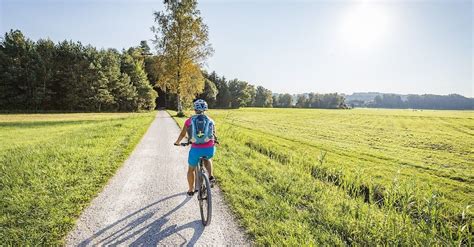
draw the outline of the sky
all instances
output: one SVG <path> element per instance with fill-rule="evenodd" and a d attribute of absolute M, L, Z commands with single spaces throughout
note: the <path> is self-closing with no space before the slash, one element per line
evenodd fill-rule
<path fill-rule="evenodd" d="M 443 94 L 457 93 L 470 97 L 474 96 L 473 67 L 473 3 L 469 0 L 435 0 L 431 1 L 413 0 L 346 1 L 250 0 L 205 0 L 198 2 L 202 17 L 209 28 L 209 37 L 215 52 L 208 60 L 205 70 L 215 71 L 229 79 L 237 78 L 281 93 L 285 92 L 292 93 L 315 92 L 323 93 L 382 92 L 388 93 Z M 137 46 L 141 40 L 152 40 L 153 34 L 149 29 L 154 23 L 153 12 L 163 9 L 162 1 L 140 0 L 0 0 L 0 32 L 3 34 L 11 29 L 18 29 L 31 39 L 49 38 L 56 42 L 66 40 L 80 41 L 101 48 L 114 48 L 119 49 Z"/>

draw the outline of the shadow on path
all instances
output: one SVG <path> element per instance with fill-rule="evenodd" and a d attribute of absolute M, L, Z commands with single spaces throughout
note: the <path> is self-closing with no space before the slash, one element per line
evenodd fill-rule
<path fill-rule="evenodd" d="M 169 217 L 190 201 L 191 197 L 187 197 L 185 193 L 179 193 L 164 198 L 146 206 L 130 214 L 100 230 L 87 239 L 81 242 L 79 246 L 99 245 L 114 246 L 119 245 L 142 246 L 147 246 L 151 245 L 155 246 L 165 239 L 175 234 L 179 236 L 183 243 L 189 246 L 194 245 L 201 236 L 204 230 L 204 227 L 199 219 L 182 225 L 178 225 L 174 224 L 163 229 L 166 223 L 169 222 Z M 164 202 L 176 197 L 185 196 L 185 199 L 168 212 L 164 213 L 160 206 L 164 206 Z M 189 240 L 179 232 L 187 229 L 193 229 L 193 234 Z"/>

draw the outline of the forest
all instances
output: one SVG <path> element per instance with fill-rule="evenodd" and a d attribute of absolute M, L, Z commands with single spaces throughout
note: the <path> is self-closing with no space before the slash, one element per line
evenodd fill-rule
<path fill-rule="evenodd" d="M 144 51 L 140 48 L 131 48 L 120 52 L 114 49 L 99 50 L 89 45 L 84 45 L 79 42 L 67 41 L 56 43 L 48 39 L 41 39 L 35 42 L 27 38 L 18 30 L 12 30 L 4 36 L 0 43 L 0 111 L 28 111 L 32 112 L 43 111 L 129 111 L 150 110 L 155 108 L 155 99 L 158 95 L 148 80 L 144 67 Z"/>

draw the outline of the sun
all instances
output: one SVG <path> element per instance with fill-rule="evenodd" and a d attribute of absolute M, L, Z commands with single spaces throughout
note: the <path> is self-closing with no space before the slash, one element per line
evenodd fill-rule
<path fill-rule="evenodd" d="M 341 34 L 343 41 L 351 45 L 365 48 L 374 46 L 381 42 L 384 37 L 390 32 L 390 19 L 387 10 L 379 4 L 371 4 L 366 2 L 362 2 L 350 9 L 343 18 L 341 29 Z"/>

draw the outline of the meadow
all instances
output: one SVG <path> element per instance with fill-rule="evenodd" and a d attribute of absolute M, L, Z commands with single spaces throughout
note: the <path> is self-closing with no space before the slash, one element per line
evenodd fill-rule
<path fill-rule="evenodd" d="M 1 245 L 40 245 L 45 246 L 62 245 L 64 237 L 72 228 L 80 213 L 123 163 L 143 135 L 156 114 L 152 113 L 99 113 L 55 114 L 0 114 L 0 237 Z"/>
<path fill-rule="evenodd" d="M 474 111 L 437 111 L 366 109 L 340 110 L 246 108 L 235 110 L 210 110 L 209 114 L 216 122 L 220 143 L 215 160 L 215 173 L 226 199 L 244 227 L 258 245 L 414 245 L 473 245 L 474 163 Z M 186 118 L 175 118 L 180 125 Z"/>

